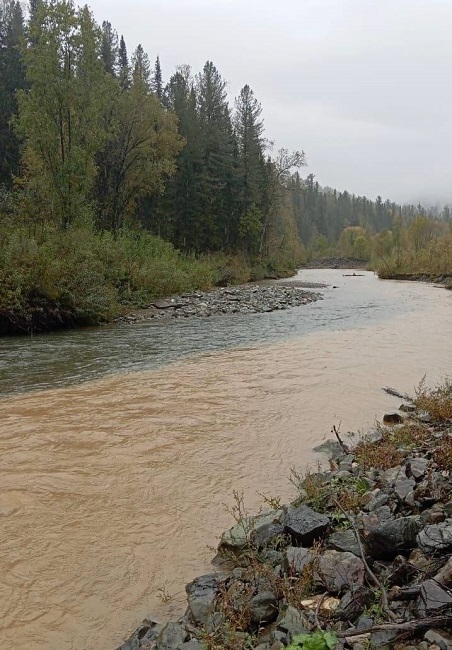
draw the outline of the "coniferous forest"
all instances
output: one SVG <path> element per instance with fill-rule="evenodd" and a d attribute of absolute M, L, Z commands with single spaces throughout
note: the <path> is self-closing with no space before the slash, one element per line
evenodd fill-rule
<path fill-rule="evenodd" d="M 233 101 L 229 101 L 226 83 L 214 63 L 208 60 L 200 72 L 182 64 L 166 78 L 159 56 L 151 59 L 140 44 L 130 51 L 124 39 L 107 20 L 98 26 L 87 6 L 79 8 L 69 0 L 31 0 L 25 15 L 19 0 L 0 0 L 0 331 L 5 332 L 34 331 L 61 326 L 110 320 L 128 305 L 145 305 L 152 297 L 221 284 L 285 275 L 314 258 L 340 255 L 369 262 L 387 276 L 405 272 L 452 273 L 452 242 L 450 208 L 428 212 L 421 206 L 401 206 L 379 197 L 374 200 L 319 186 L 313 174 L 303 177 L 305 152 L 274 148 L 265 129 L 261 105 L 248 84 Z"/>

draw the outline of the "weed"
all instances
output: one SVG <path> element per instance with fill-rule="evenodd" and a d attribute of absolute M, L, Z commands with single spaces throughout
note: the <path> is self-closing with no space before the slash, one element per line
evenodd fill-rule
<path fill-rule="evenodd" d="M 295 635 L 291 644 L 287 648 L 287 650 L 334 650 L 337 646 L 337 635 L 331 632 L 319 630 L 311 634 L 305 634 Z"/>
<path fill-rule="evenodd" d="M 418 410 L 427 412 L 434 420 L 439 422 L 452 419 L 452 381 L 447 377 L 443 383 L 433 388 L 427 388 L 425 384 L 425 376 L 416 389 L 414 403 Z"/>

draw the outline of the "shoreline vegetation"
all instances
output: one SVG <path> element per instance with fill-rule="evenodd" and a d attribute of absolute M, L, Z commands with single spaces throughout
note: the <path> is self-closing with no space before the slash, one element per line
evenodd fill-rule
<path fill-rule="evenodd" d="M 452 607 L 452 385 L 448 380 L 431 390 L 421 382 L 413 398 L 388 388 L 387 393 L 404 400 L 397 412 L 388 413 L 372 433 L 355 441 L 351 433 L 346 442 L 333 426 L 334 438 L 318 449 L 329 452 L 329 468 L 301 473 L 291 469 L 291 481 L 295 489 L 295 501 L 283 505 L 277 497 L 266 497 L 266 511 L 252 516 L 246 510 L 242 495 L 235 493 L 231 514 L 236 524 L 222 535 L 215 560 L 216 572 L 196 578 L 186 586 L 188 608 L 182 619 L 164 624 L 148 619 L 117 650 L 371 650 L 446 650 L 451 647 Z"/>

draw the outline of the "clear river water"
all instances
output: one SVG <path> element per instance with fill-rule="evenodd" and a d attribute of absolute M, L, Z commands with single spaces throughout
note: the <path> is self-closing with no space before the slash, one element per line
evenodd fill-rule
<path fill-rule="evenodd" d="M 344 270 L 303 270 L 295 280 L 329 283 L 321 302 L 271 313 L 118 325 L 24 338 L 0 339 L 0 647 L 4 650 L 21 647 L 31 650 L 113 650 L 146 615 L 177 616 L 184 610 L 184 584 L 207 571 L 221 532 L 234 523 L 228 511 L 234 489 L 244 493 L 246 505 L 252 513 L 263 503 L 262 494 L 290 499 L 295 493 L 288 479 L 291 467 L 304 468 L 318 459 L 312 448 L 330 437 L 331 426 L 340 424 L 342 433 L 365 431 L 387 410 L 397 408 L 400 403 L 380 389 L 387 384 L 411 393 L 425 373 L 429 384 L 436 384 L 449 373 L 452 354 L 452 293 L 428 284 L 380 281 L 371 273 L 349 278 Z"/>

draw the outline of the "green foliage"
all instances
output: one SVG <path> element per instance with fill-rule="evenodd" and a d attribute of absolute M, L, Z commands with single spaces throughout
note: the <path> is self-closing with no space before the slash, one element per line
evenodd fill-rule
<path fill-rule="evenodd" d="M 291 644 L 287 648 L 287 650 L 335 650 L 337 643 L 337 637 L 335 633 L 329 632 L 324 632 L 319 630 L 311 634 L 305 634 L 295 635 Z"/>

